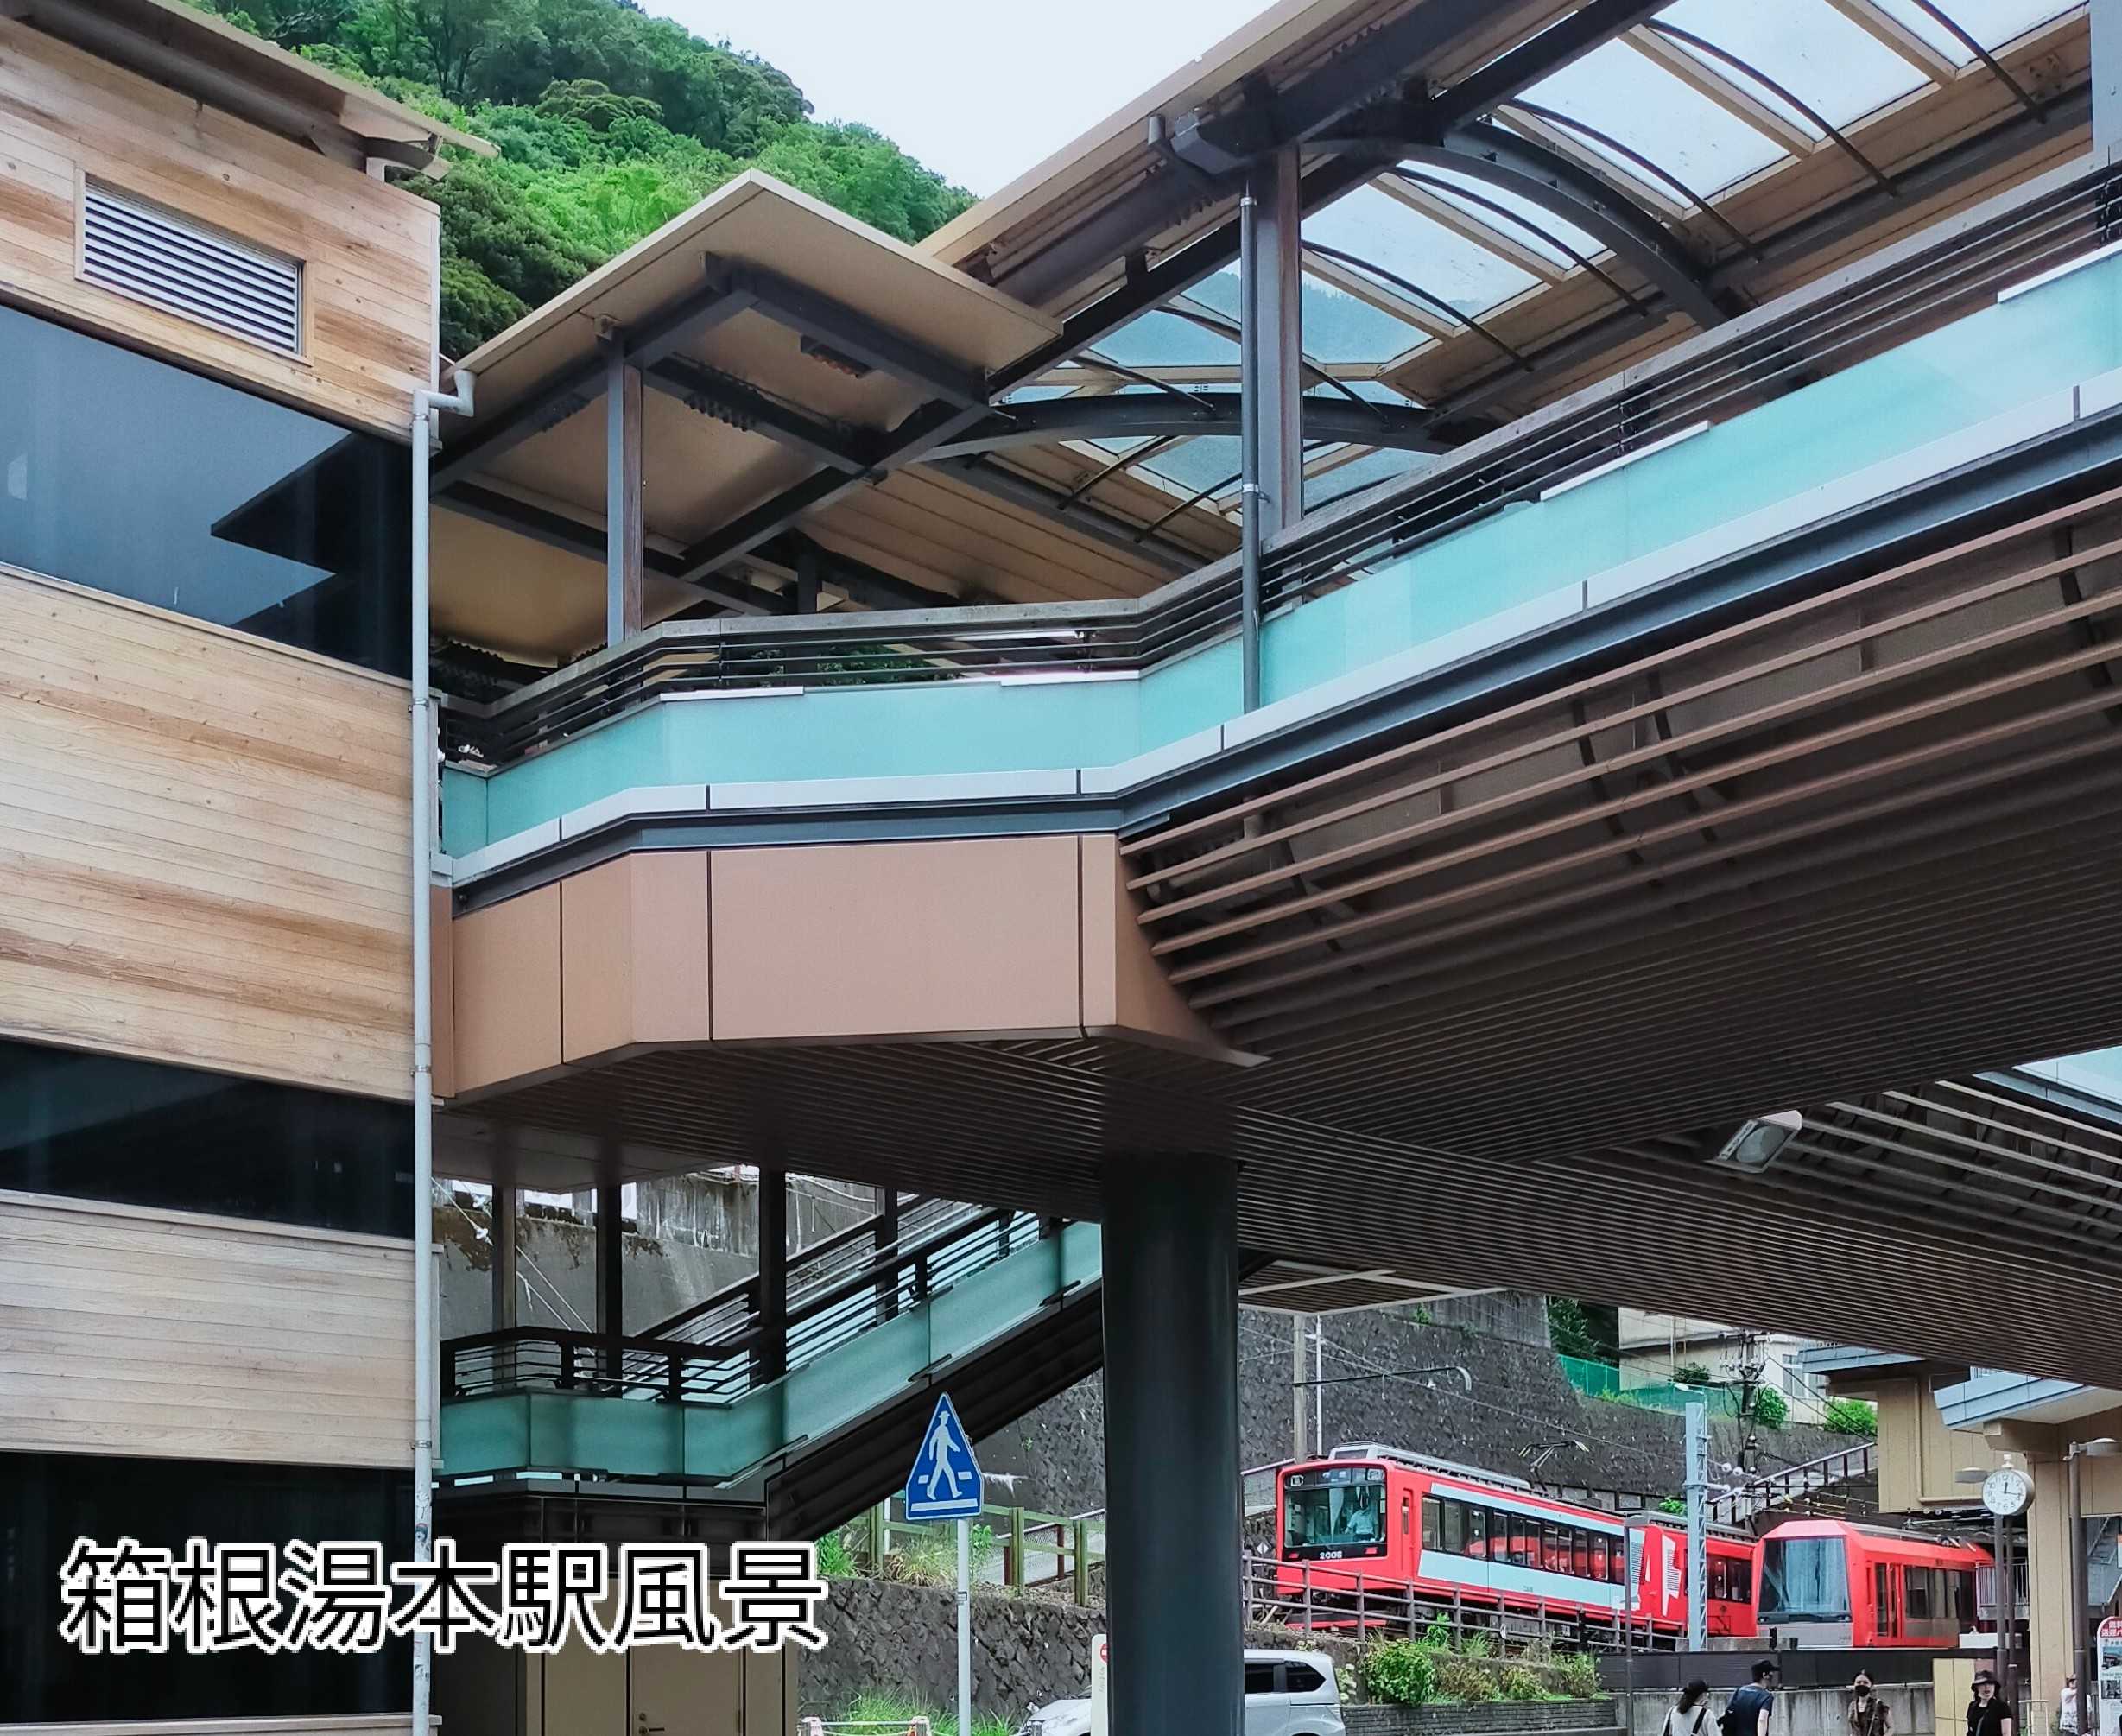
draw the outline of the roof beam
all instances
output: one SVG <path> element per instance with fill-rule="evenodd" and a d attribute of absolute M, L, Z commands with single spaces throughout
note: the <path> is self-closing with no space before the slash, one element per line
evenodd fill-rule
<path fill-rule="evenodd" d="M 820 360 L 859 372 L 878 371 L 960 407 L 985 406 L 988 396 L 986 378 L 981 370 L 967 367 L 834 298 L 760 267 L 741 264 L 727 268 L 731 282 L 759 313 L 806 338 Z"/>
<path fill-rule="evenodd" d="M 978 453 L 949 460 L 939 466 L 939 473 L 1002 501 L 1059 523 L 1134 561 L 1179 575 L 1207 563 L 1205 556 L 1154 537 L 1150 532 L 1080 500 L 1067 500 L 1029 478 L 997 466 Z"/>
<path fill-rule="evenodd" d="M 1707 273 L 1681 239 L 1609 180 L 1559 152 L 1489 122 L 1457 122 L 1437 127 L 1428 105 L 1413 104 L 1382 109 L 1359 118 L 1358 138 L 1376 140 L 1397 135 L 1391 149 L 1397 159 L 1452 171 L 1516 193 L 1592 235 L 1706 330 L 1728 317 L 1712 294 Z"/>
<path fill-rule="evenodd" d="M 1195 392 L 1184 398 L 1165 394 L 1061 397 L 1010 406 L 1009 415 L 978 425 L 929 453 L 929 460 L 945 460 L 1024 445 L 1086 440 L 1187 437 L 1231 434 L 1238 428 L 1243 396 L 1236 391 Z M 1308 396 L 1302 402 L 1303 436 L 1307 441 L 1349 442 L 1429 453 L 1444 450 L 1428 432 L 1426 414 L 1408 405 L 1363 404 Z"/>
<path fill-rule="evenodd" d="M 548 379 L 494 421 L 443 453 L 431 472 L 431 491 L 437 494 L 484 471 L 510 450 L 563 421 L 596 401 L 606 387 L 607 363 L 602 353 Z M 748 295 L 711 271 L 704 282 L 656 316 L 612 333 L 629 363 L 646 371 L 681 346 L 751 306 Z"/>
<path fill-rule="evenodd" d="M 459 483 L 437 501 L 438 505 L 602 566 L 607 553 L 605 531 L 566 515 L 473 484 Z M 787 599 L 733 580 L 691 575 L 681 571 L 679 558 L 653 548 L 644 550 L 644 568 L 659 577 L 681 579 L 738 612 L 763 615 L 787 612 Z"/>
<path fill-rule="evenodd" d="M 671 356 L 642 371 L 644 383 L 702 415 L 712 416 L 743 431 L 760 434 L 825 465 L 855 476 L 871 474 L 870 442 L 861 431 L 843 423 L 824 420 L 772 396 L 739 377 L 683 357 Z"/>

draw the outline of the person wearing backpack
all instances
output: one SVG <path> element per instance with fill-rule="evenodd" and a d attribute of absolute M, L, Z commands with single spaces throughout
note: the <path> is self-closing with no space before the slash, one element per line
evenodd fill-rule
<path fill-rule="evenodd" d="M 1661 1736 L 1705 1736 L 1709 1709 L 1707 1684 L 1699 1678 L 1686 1684 L 1676 1706 L 1669 1710 Z"/>
<path fill-rule="evenodd" d="M 1779 1677 L 1778 1666 L 1771 1660 L 1764 1660 L 1754 1664 L 1751 1682 L 1732 1694 L 1720 1721 L 1720 1736 L 1768 1736 L 1775 1689 Z"/>

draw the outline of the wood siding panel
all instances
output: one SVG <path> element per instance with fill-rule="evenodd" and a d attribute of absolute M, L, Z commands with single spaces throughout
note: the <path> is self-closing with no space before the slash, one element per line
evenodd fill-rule
<path fill-rule="evenodd" d="M 377 1096 L 408 1095 L 410 1068 L 408 713 L 402 684 L 122 600 L 0 567 L 0 869 L 10 892 L 0 909 L 0 1033 Z"/>
<path fill-rule="evenodd" d="M 111 66 L 0 16 L 0 295 L 333 417 L 404 434 L 414 389 L 431 383 L 434 345 L 438 215 L 433 204 Z M 301 263 L 306 354 L 289 358 L 86 282 L 77 274 L 78 206 L 85 176 Z"/>
<path fill-rule="evenodd" d="M 410 1245 L 375 1238 L 23 1194 L 0 1193 L 0 1450 L 73 1452 L 293 1463 L 398 1467 L 409 1464 L 411 1422 Z"/>

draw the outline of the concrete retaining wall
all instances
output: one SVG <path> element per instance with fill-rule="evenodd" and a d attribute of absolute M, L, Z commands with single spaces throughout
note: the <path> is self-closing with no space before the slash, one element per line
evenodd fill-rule
<path fill-rule="evenodd" d="M 1618 1713 L 1615 1701 L 1505 1701 L 1475 1704 L 1349 1705 L 1343 1709 L 1348 1736 L 1531 1736 L 1531 1733 L 1611 1732 L 1618 1728 Z"/>

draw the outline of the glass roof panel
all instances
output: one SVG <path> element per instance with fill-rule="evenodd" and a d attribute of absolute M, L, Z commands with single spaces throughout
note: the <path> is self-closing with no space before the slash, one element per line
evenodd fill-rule
<path fill-rule="evenodd" d="M 1194 322 L 1167 312 L 1156 311 L 1141 316 L 1093 345 L 1095 353 L 1126 366 L 1143 368 L 1192 364 L 1233 364 L 1238 358 L 1236 343 Z"/>
<path fill-rule="evenodd" d="M 1183 496 L 1220 486 L 1238 473 L 1240 466 L 1240 441 L 1234 436 L 1207 436 L 1181 442 L 1148 459 L 1138 468 L 1153 473 L 1176 486 Z"/>
<path fill-rule="evenodd" d="M 1305 355 L 1318 364 L 1382 364 L 1413 347 L 1428 335 L 1425 332 L 1334 287 L 1307 276 L 1302 282 L 1302 345 Z M 1188 293 L 1192 298 L 1235 320 L 1238 314 L 1239 288 L 1235 269 L 1212 276 Z"/>
<path fill-rule="evenodd" d="M 1675 0 L 1657 16 L 1733 54 L 1785 87 L 1840 129 L 1927 83 L 1915 67 L 1823 0 L 1785 0 L 1780 5 L 1732 5 L 1728 0 Z M 1726 66 L 1703 59 L 1713 69 L 1809 132 L 1819 129 L 1770 92 Z M 1698 52 L 1679 43 L 1682 52 Z"/>
<path fill-rule="evenodd" d="M 1508 238 L 1566 267 L 1574 263 L 1567 249 L 1573 248 L 1587 258 L 1599 259 L 1606 250 L 1592 235 L 1507 189 L 1485 185 L 1447 169 L 1421 164 L 1409 164 L 1409 172 L 1421 177 L 1420 188 L 1447 202 Z M 1526 220 L 1520 224 L 1489 207 L 1498 206 Z M 1567 244 L 1556 246 L 1549 237 Z"/>
<path fill-rule="evenodd" d="M 1367 184 L 1305 219 L 1302 235 L 1307 242 L 1333 247 L 1413 282 L 1463 313 L 1478 314 L 1539 282 L 1531 275 Z M 1388 283 L 1383 286 L 1404 298 L 1406 293 Z M 1411 332 L 1406 347 L 1411 347 L 1417 335 Z"/>
<path fill-rule="evenodd" d="M 1986 48 L 1993 49 L 2056 17 L 2071 8 L 2055 0 L 1938 0 L 1939 8 Z M 1914 0 L 1876 0 L 1879 7 L 1960 67 L 1968 64 L 1975 58 L 1960 41 Z"/>
<path fill-rule="evenodd" d="M 1781 145 L 1732 116 L 1623 42 L 1611 41 L 1527 89 L 1527 98 L 1595 128 L 1650 160 L 1705 199 L 1788 155 Z M 1592 141 L 1581 142 L 1640 181 L 1644 174 Z"/>
<path fill-rule="evenodd" d="M 1330 500 L 1435 462 L 1429 455 L 1396 449 L 1378 449 L 1306 479 L 1304 486 L 1305 506 L 1308 510 Z"/>

